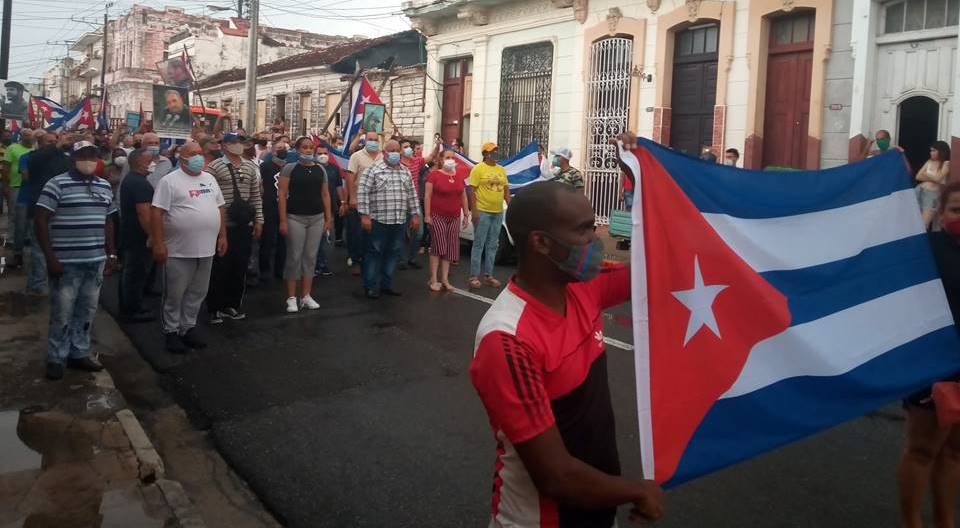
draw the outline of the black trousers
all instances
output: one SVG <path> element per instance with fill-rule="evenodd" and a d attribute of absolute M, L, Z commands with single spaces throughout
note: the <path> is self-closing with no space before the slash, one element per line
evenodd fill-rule
<path fill-rule="evenodd" d="M 227 308 L 239 309 L 242 303 L 246 286 L 246 273 L 251 252 L 252 240 L 252 226 L 234 226 L 227 228 L 227 253 L 222 257 L 214 256 L 210 280 L 210 285 L 206 300 L 208 312 L 222 311 Z"/>
<path fill-rule="evenodd" d="M 339 212 L 339 208 L 341 204 L 340 200 L 336 199 L 332 205 L 335 211 L 334 218 L 334 235 L 336 241 L 341 241 L 343 240 L 345 224 L 344 217 L 340 216 Z"/>
<path fill-rule="evenodd" d="M 283 238 L 279 234 L 279 218 L 276 206 L 270 207 L 265 206 L 263 210 L 264 216 L 264 223 L 262 235 L 259 244 L 258 262 L 261 277 L 267 277 L 271 273 L 278 278 L 282 277 L 285 260 L 286 247 Z"/>
<path fill-rule="evenodd" d="M 151 268 L 153 264 L 151 250 L 143 246 L 135 248 L 126 247 L 122 253 L 123 266 L 118 289 L 120 315 L 128 317 L 143 311 L 142 302 Z"/>

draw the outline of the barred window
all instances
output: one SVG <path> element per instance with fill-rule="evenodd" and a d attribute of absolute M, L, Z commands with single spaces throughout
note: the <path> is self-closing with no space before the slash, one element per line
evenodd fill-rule
<path fill-rule="evenodd" d="M 553 44 L 548 42 L 534 44 L 504 49 L 502 57 L 501 85 L 499 115 L 499 134 L 498 141 L 500 158 L 505 158 L 513 155 L 529 143 L 535 141 L 544 147 L 548 146 L 550 104 L 552 80 L 553 58 Z"/>

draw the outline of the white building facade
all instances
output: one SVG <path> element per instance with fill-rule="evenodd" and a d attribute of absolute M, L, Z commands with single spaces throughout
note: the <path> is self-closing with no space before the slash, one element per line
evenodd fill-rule
<path fill-rule="evenodd" d="M 719 156 L 728 147 L 740 151 L 742 167 L 828 168 L 861 158 L 876 129 L 888 129 L 912 157 L 923 156 L 931 140 L 960 138 L 960 116 L 953 93 L 957 80 L 958 0 L 541 0 L 436 2 L 412 0 L 402 6 L 417 28 L 427 36 L 426 136 L 439 132 L 448 140 L 460 136 L 475 157 L 483 141 L 498 141 L 505 156 L 532 140 L 551 148 L 566 146 L 574 151 L 574 165 L 586 168 L 588 191 L 601 223 L 619 203 L 619 173 L 606 142 L 609 137 L 628 129 L 695 156 L 707 148 Z"/>

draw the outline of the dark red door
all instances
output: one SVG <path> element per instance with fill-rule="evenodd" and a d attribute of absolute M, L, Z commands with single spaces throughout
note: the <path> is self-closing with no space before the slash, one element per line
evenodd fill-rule
<path fill-rule="evenodd" d="M 762 167 L 774 166 L 798 168 L 807 168 L 807 147 L 812 67 L 812 46 L 814 23 L 814 15 L 810 12 L 802 12 L 797 14 L 775 19 L 771 26 L 771 39 L 767 64 L 767 75 L 764 117 L 763 152 Z"/>
<path fill-rule="evenodd" d="M 444 79 L 442 109 L 442 127 L 441 134 L 444 142 L 448 144 L 454 140 L 462 138 L 462 132 L 464 109 L 465 81 L 469 71 L 469 59 L 458 59 L 444 63 Z"/>

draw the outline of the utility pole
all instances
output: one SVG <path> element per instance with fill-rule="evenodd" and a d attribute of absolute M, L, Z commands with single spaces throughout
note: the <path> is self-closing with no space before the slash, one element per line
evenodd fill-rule
<path fill-rule="evenodd" d="M 102 42 L 102 65 L 100 77 L 100 88 L 101 104 L 105 104 L 104 98 L 105 94 L 105 75 L 107 67 L 108 32 L 108 13 L 109 9 L 113 4 L 113 2 L 107 2 L 105 5 Z"/>
<path fill-rule="evenodd" d="M 237 0 L 237 17 L 241 19 L 243 18 L 243 10 L 244 0 Z"/>
<path fill-rule="evenodd" d="M 250 0 L 250 11 L 249 50 L 246 77 L 246 114 L 244 117 L 244 130 L 249 134 L 254 134 L 256 125 L 257 89 L 256 87 L 257 77 L 258 48 L 259 22 L 258 24 L 259 10 L 259 0 Z"/>
<path fill-rule="evenodd" d="M 2 27 L 0 27 L 0 79 L 8 79 L 9 58 L 11 34 L 12 8 L 12 0 L 3 0 L 3 4 Z M 0 119 L 0 130 L 5 129 L 5 120 Z"/>

